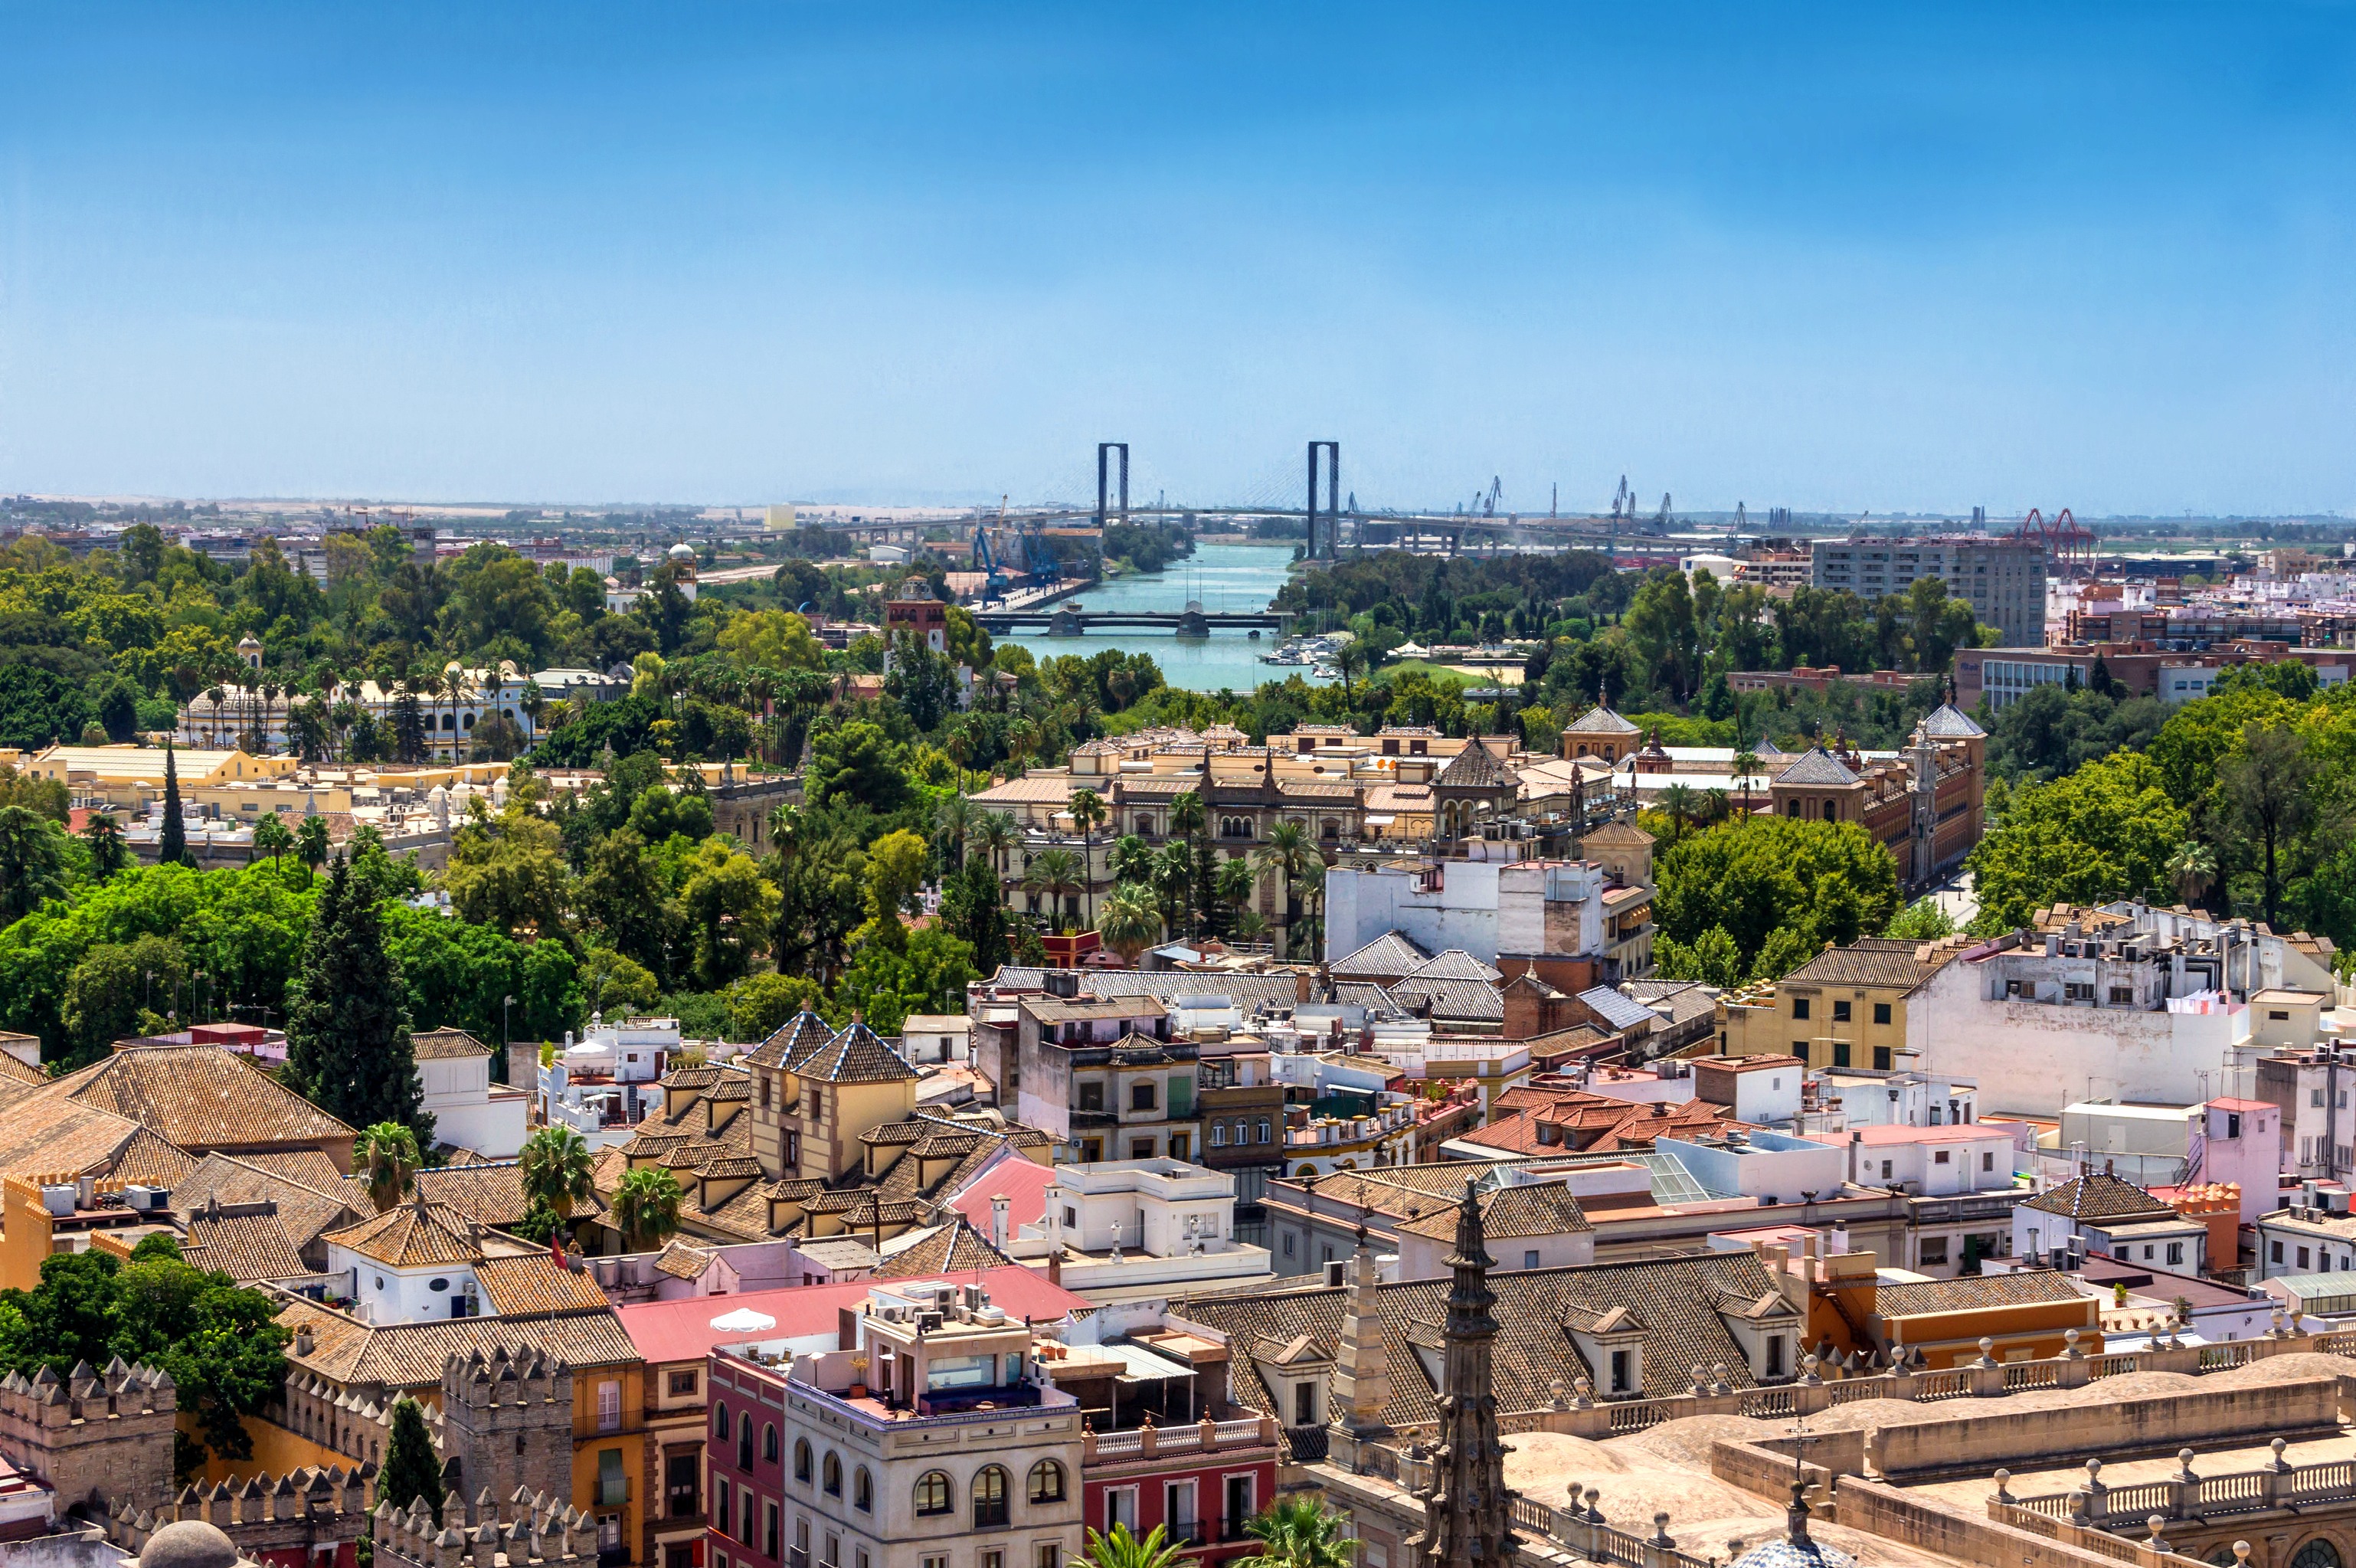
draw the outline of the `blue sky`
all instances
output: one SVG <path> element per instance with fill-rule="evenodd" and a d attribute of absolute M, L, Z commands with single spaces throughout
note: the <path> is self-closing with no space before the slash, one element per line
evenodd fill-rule
<path fill-rule="evenodd" d="M 573 501 L 1076 499 L 1092 486 L 1095 441 L 1131 441 L 1139 491 L 1199 502 L 1292 500 L 1309 437 L 1342 440 L 1344 484 L 1367 506 L 1446 504 L 1501 478 L 1510 509 L 1601 505 L 1620 477 L 1683 508 L 2274 512 L 2356 508 L 2356 15 L 2341 5 L 1455 5 L 0 6 L 0 489 L 52 491 Z"/>

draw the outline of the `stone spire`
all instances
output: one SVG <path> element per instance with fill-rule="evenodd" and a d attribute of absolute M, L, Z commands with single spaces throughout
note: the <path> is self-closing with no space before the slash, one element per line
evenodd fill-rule
<path fill-rule="evenodd" d="M 1499 1440 L 1492 1372 L 1496 1322 L 1492 1312 L 1495 1298 L 1485 1283 L 1489 1259 L 1475 1184 L 1469 1177 L 1460 1207 L 1444 1341 L 1443 1383 L 1440 1401 L 1440 1441 L 1432 1457 L 1432 1485 L 1425 1497 L 1426 1524 L 1415 1545 L 1419 1568 L 1498 1568 L 1513 1560 L 1519 1545 L 1511 1530 L 1502 1462 L 1505 1448 Z"/>
<path fill-rule="evenodd" d="M 1354 1434 L 1372 1435 L 1384 1430 L 1390 1390 L 1387 1368 L 1387 1349 L 1378 1305 L 1379 1269 L 1364 1224 L 1358 1227 L 1346 1301 L 1335 1357 L 1335 1400 Z"/>

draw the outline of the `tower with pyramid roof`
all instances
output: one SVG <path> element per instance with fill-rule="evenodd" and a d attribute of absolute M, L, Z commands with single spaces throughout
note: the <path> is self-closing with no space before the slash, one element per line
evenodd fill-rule
<path fill-rule="evenodd" d="M 1468 1180 L 1459 1208 L 1455 1250 L 1449 1262 L 1453 1275 L 1444 1331 L 1443 1381 L 1439 1404 L 1440 1442 L 1432 1456 L 1432 1484 L 1423 1496 L 1427 1521 L 1416 1543 L 1417 1568 L 1492 1568 L 1514 1561 L 1519 1543 L 1512 1533 L 1493 1381 L 1494 1348 L 1498 1326 L 1492 1311 L 1495 1299 L 1486 1283 L 1489 1259 L 1475 1184 Z"/>

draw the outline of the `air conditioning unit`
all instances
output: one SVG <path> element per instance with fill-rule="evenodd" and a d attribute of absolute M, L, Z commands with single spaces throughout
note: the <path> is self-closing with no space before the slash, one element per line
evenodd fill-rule
<path fill-rule="evenodd" d="M 126 1207 L 136 1212 L 152 1213 L 167 1210 L 169 1204 L 169 1189 L 160 1187 L 135 1184 L 125 1187 L 123 1197 Z"/>

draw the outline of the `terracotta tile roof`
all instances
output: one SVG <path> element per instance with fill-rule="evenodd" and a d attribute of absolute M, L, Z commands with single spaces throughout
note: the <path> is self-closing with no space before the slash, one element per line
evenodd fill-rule
<path fill-rule="evenodd" d="M 247 1165 L 324 1192 L 337 1191 L 347 1176 L 325 1151 L 305 1147 L 284 1150 L 257 1150 L 241 1153 L 232 1156 Z"/>
<path fill-rule="evenodd" d="M 124 1049 L 37 1090 L 34 1099 L 63 1099 L 135 1121 L 191 1153 L 307 1144 L 355 1138 L 355 1131 L 287 1089 L 250 1059 L 212 1045 L 139 1047 Z"/>
<path fill-rule="evenodd" d="M 1730 1385 L 1753 1387 L 1747 1357 L 1728 1326 L 1720 1300 L 1755 1301 L 1776 1287 L 1755 1254 L 1744 1251 L 1698 1257 L 1489 1273 L 1500 1332 L 1495 1342 L 1493 1375 L 1499 1412 L 1516 1413 L 1549 1408 L 1553 1385 L 1585 1376 L 1604 1387 L 1608 1375 L 1587 1364 L 1565 1323 L 1626 1311 L 1644 1337 L 1644 1392 L 1655 1399 L 1687 1390 L 1692 1368 L 1726 1364 Z M 1335 1348 L 1348 1290 L 1318 1286 L 1272 1293 L 1173 1300 L 1173 1311 L 1225 1333 L 1237 1347 L 1310 1337 L 1316 1353 L 1331 1357 Z M 1449 1278 L 1380 1284 L 1376 1297 L 1389 1354 L 1391 1396 L 1385 1417 L 1394 1426 L 1435 1421 L 1437 1391 L 1425 1359 L 1408 1348 L 1446 1318 Z M 1237 1400 L 1286 1423 L 1292 1412 L 1270 1396 L 1254 1355 L 1237 1354 L 1230 1369 Z"/>
<path fill-rule="evenodd" d="M 491 1048 L 465 1031 L 454 1028 L 412 1034 L 412 1052 L 415 1060 L 458 1059 L 486 1057 L 491 1054 Z"/>
<path fill-rule="evenodd" d="M 1726 1131 L 1732 1123 L 1725 1108 L 1697 1100 L 1675 1105 L 1622 1101 L 1583 1091 L 1522 1086 L 1505 1090 L 1494 1100 L 1490 1123 L 1458 1135 L 1460 1140 L 1514 1154 L 1539 1154 L 1548 1152 L 1611 1153 L 1650 1148 L 1659 1136 L 1687 1137 Z"/>
<path fill-rule="evenodd" d="M 0 1105 L 0 1173 L 59 1173 L 108 1175 L 142 1130 L 135 1122 L 98 1107 L 85 1105 L 40 1090 Z"/>
<path fill-rule="evenodd" d="M 290 1345 L 286 1357 L 292 1365 L 346 1387 L 412 1390 L 438 1385 L 447 1357 L 498 1349 L 537 1351 L 562 1361 L 576 1370 L 634 1364 L 640 1359 L 613 1308 L 530 1317 L 486 1316 L 377 1326 L 366 1325 L 328 1308 L 290 1295 L 276 1320 L 291 1331 L 309 1326 L 315 1338 L 312 1352 L 301 1356 Z"/>
<path fill-rule="evenodd" d="M 673 1238 L 653 1265 L 659 1272 L 674 1278 L 691 1281 L 700 1278 L 709 1267 L 716 1253 L 715 1250 L 697 1246 L 679 1238 Z"/>
<path fill-rule="evenodd" d="M 1592 1228 L 1567 1185 L 1558 1181 L 1493 1188 L 1478 1197 L 1487 1236 L 1493 1241 L 1590 1232 Z M 1438 1240 L 1453 1242 L 1457 1219 L 1457 1206 L 1445 1200 L 1423 1203 L 1422 1212 L 1401 1222 L 1398 1229 Z"/>
<path fill-rule="evenodd" d="M 503 1317 L 605 1307 L 610 1305 L 605 1294 L 586 1273 L 577 1273 L 557 1266 L 548 1252 L 525 1255 L 483 1258 L 475 1262 L 472 1272 L 493 1309 Z"/>
<path fill-rule="evenodd" d="M 1389 989 L 1395 997 L 1410 1004 L 1429 1001 L 1430 1016 L 1436 1021 L 1502 1024 L 1504 1016 L 1503 994 L 1494 983 L 1472 981 L 1430 981 L 1409 978 L 1395 983 Z"/>
<path fill-rule="evenodd" d="M 215 1201 L 227 1206 L 243 1206 L 264 1201 L 273 1203 L 283 1230 L 298 1251 L 311 1246 L 326 1230 L 351 1226 L 373 1211 L 363 1198 L 359 1207 L 346 1196 L 340 1176 L 332 1188 L 319 1188 L 279 1174 L 244 1157 L 213 1154 L 197 1162 L 172 1188 L 172 1205 L 185 1214 Z"/>
<path fill-rule="evenodd" d="M 299 1243 L 291 1236 L 274 1204 L 264 1202 L 225 1208 L 215 1203 L 189 1217 L 181 1255 L 194 1267 L 227 1273 L 241 1285 L 257 1282 L 297 1279 L 313 1273 L 299 1255 Z"/>
<path fill-rule="evenodd" d="M 828 1083 L 878 1083 L 916 1079 L 920 1075 L 862 1022 L 854 1022 L 822 1047 L 813 1050 L 793 1064 L 792 1069 L 799 1076 Z"/>
<path fill-rule="evenodd" d="M 1961 949 L 1954 944 L 1916 942 L 1868 937 L 1844 948 L 1829 948 L 1786 975 L 1784 983 L 1863 986 L 1912 989 L 1929 980 Z"/>
<path fill-rule="evenodd" d="M 1005 1266 L 1013 1262 L 959 1217 L 952 1223 L 942 1225 L 924 1239 L 891 1255 L 875 1268 L 871 1277 L 877 1280 L 932 1278 L 958 1271 Z"/>
<path fill-rule="evenodd" d="M 1470 981 L 1494 985 L 1504 978 L 1501 971 L 1460 949 L 1449 949 L 1408 972 L 1403 978 L 1408 981 Z"/>
<path fill-rule="evenodd" d="M 2177 1219 L 2176 1210 L 2148 1192 L 2108 1172 L 2094 1172 L 2052 1188 L 2026 1202 L 2023 1207 L 2062 1215 L 2092 1219 L 2143 1219 L 2162 1220 Z"/>
<path fill-rule="evenodd" d="M 196 1165 L 198 1158 L 145 1127 L 140 1127 L 121 1153 L 109 1175 L 127 1183 L 172 1187 Z"/>
<path fill-rule="evenodd" d="M 1614 820 L 1590 831 L 1580 837 L 1581 850 L 1590 845 L 1640 847 L 1649 846 L 1655 842 L 1652 835 L 1632 823 Z"/>
<path fill-rule="evenodd" d="M 372 1260 L 394 1267 L 469 1262 L 482 1251 L 471 1220 L 453 1208 L 421 1199 L 403 1203 L 353 1226 L 326 1233 L 325 1239 L 332 1245 L 345 1247 Z"/>
<path fill-rule="evenodd" d="M 7 1051 L 0 1050 L 0 1079 L 36 1085 L 46 1081 L 47 1076 L 41 1068 L 27 1063 Z M 0 1033 L 0 1040 L 12 1039 L 32 1039 L 37 1047 L 37 1036 L 21 1036 Z"/>
<path fill-rule="evenodd" d="M 1949 1279 L 1880 1284 L 1876 1288 L 1873 1312 L 1884 1317 L 1905 1317 L 1945 1312 L 2088 1300 L 2064 1275 L 2047 1272 L 2019 1272 Z"/>
<path fill-rule="evenodd" d="M 520 1166 L 512 1161 L 458 1166 L 446 1166 L 417 1172 L 416 1181 L 430 1201 L 448 1208 L 467 1218 L 491 1226 L 509 1227 L 519 1221 L 530 1208 L 523 1191 Z M 604 1211 L 604 1199 L 594 1194 L 585 1203 L 576 1203 L 573 1212 L 577 1218 Z"/>

